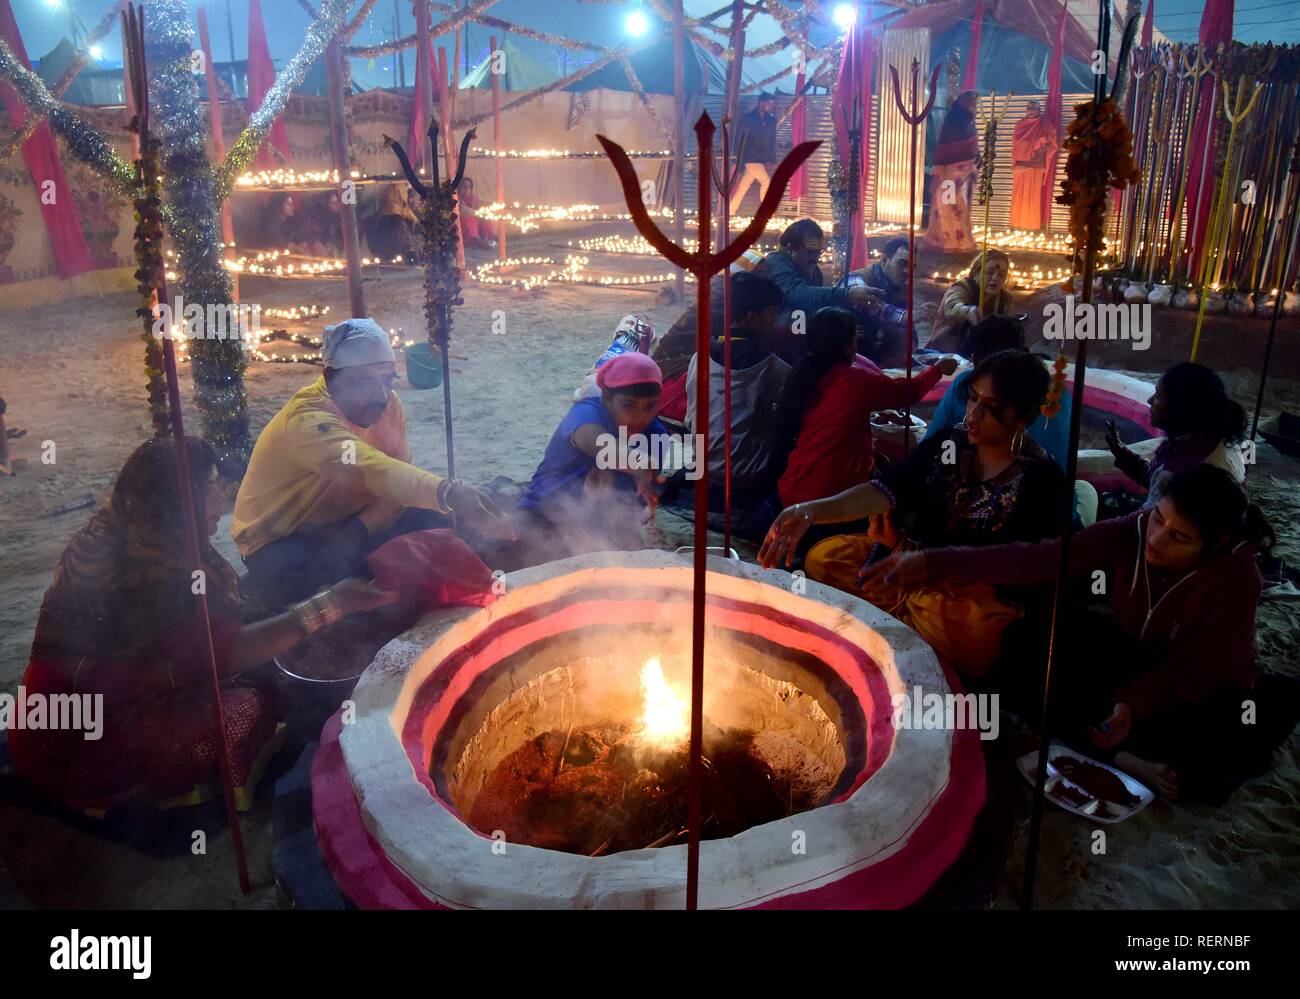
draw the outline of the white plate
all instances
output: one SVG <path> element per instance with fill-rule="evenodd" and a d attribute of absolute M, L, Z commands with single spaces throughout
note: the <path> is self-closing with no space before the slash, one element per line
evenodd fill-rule
<path fill-rule="evenodd" d="M 1143 784 L 1125 773 L 1103 762 L 1091 758 L 1059 743 L 1053 741 L 1049 753 L 1048 775 L 1046 788 L 1050 789 L 1057 782 L 1062 782 L 1090 798 L 1084 805 L 1078 806 L 1059 800 L 1049 793 L 1045 794 L 1046 800 L 1065 810 L 1099 823 L 1112 824 L 1125 820 L 1140 811 L 1154 799 L 1154 793 Z M 1098 799 L 1060 774 L 1051 761 L 1061 756 L 1069 756 L 1109 771 L 1117 776 L 1131 794 L 1139 798 L 1138 803 L 1130 806 L 1108 801 L 1105 806 L 1117 814 L 1113 817 L 1107 818 L 1092 813 L 1088 809 L 1097 807 Z M 1039 752 L 1031 751 L 1018 759 L 1017 766 L 1022 775 L 1030 785 L 1034 787 Z"/>

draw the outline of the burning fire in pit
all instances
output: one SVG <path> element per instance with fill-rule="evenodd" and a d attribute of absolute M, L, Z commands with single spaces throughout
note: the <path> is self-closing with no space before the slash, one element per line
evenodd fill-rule
<path fill-rule="evenodd" d="M 664 676 L 660 659 L 656 656 L 648 659 L 642 668 L 640 678 L 644 706 L 637 736 L 645 743 L 660 748 L 672 748 L 687 740 L 690 734 L 689 703 L 677 695 L 668 684 Z"/>
<path fill-rule="evenodd" d="M 664 659 L 655 654 L 637 670 L 621 670 L 605 657 L 582 659 L 545 672 L 520 689 L 485 722 L 477 737 L 495 743 L 498 733 L 518 725 L 529 733 L 525 739 L 504 739 L 514 747 L 460 770 L 484 773 L 483 783 L 464 808 L 467 823 L 484 834 L 505 833 L 507 841 L 590 856 L 676 844 L 686 837 L 689 719 L 689 701 L 665 672 Z M 726 837 L 820 804 L 839 773 L 836 765 L 813 764 L 821 779 L 808 779 L 810 733 L 823 732 L 822 741 L 835 743 L 834 726 L 805 693 L 739 663 L 716 659 L 709 662 L 716 685 L 726 696 L 704 707 L 704 839 Z M 781 717 L 787 701 L 817 716 L 795 722 Z M 686 656 L 668 654 L 676 670 L 685 670 Z"/>

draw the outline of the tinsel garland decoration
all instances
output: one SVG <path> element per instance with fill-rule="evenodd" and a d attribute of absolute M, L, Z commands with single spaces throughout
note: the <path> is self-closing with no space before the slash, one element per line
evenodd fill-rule
<path fill-rule="evenodd" d="M 134 274 L 141 301 L 135 313 L 142 318 L 144 329 L 142 336 L 145 346 L 145 378 L 151 422 L 156 437 L 170 437 L 172 426 L 169 414 L 162 344 L 153 334 L 155 289 L 164 286 L 161 277 L 164 267 L 161 247 L 164 237 L 159 178 L 161 143 L 151 135 L 147 142 L 142 143 L 139 164 L 139 180 L 134 201 L 135 215 L 134 246 L 137 268 Z M 131 131 L 139 133 L 138 117 L 131 122 Z"/>
<path fill-rule="evenodd" d="M 345 42 L 351 38 L 367 19 L 377 4 L 378 0 L 365 0 L 352 19 L 340 32 L 341 41 Z M 348 61 L 343 59 L 345 67 Z"/>
<path fill-rule="evenodd" d="M 52 96 L 60 99 L 74 81 L 89 59 L 89 48 L 104 37 L 117 22 L 121 0 L 115 0 L 114 4 L 87 36 L 83 38 L 73 60 L 51 89 Z M 0 149 L 0 163 L 6 162 L 36 130 L 44 117 L 35 113 L 30 113 L 22 128 Z"/>
<path fill-rule="evenodd" d="M 35 73 L 23 66 L 6 43 L 0 38 L 0 76 L 12 84 L 27 106 L 29 114 L 46 118 L 74 156 L 111 181 L 118 193 L 129 200 L 135 192 L 134 170 L 103 137 L 57 100 Z"/>
<path fill-rule="evenodd" d="M 433 38 L 456 31 L 467 21 L 475 19 L 479 14 L 495 4 L 499 0 L 477 0 L 479 1 L 461 9 L 456 13 L 429 28 L 429 37 Z M 417 43 L 417 34 L 412 34 L 391 42 L 372 46 L 350 46 L 345 49 L 345 55 L 356 58 L 368 59 L 393 54 L 399 51 L 414 47 Z"/>
<path fill-rule="evenodd" d="M 231 146 L 217 173 L 216 198 L 218 204 L 228 197 L 236 178 L 248 168 L 275 121 L 287 104 L 294 90 L 304 79 L 309 69 L 322 55 L 331 38 L 338 30 L 352 0 L 324 0 L 318 18 L 309 25 L 302 45 L 277 76 L 274 86 L 268 91 L 259 109 L 250 116 L 249 124 Z M 189 48 L 188 35 L 185 44 Z"/>
<path fill-rule="evenodd" d="M 668 141 L 672 142 L 674 138 L 674 129 L 661 118 L 654 108 L 629 59 L 624 55 L 620 55 L 619 60 L 629 81 L 643 106 L 655 124 L 657 129 Z"/>
<path fill-rule="evenodd" d="M 187 301 L 205 307 L 227 307 L 233 304 L 230 274 L 222 264 L 214 179 L 206 148 L 208 127 L 191 61 L 192 28 L 187 0 L 156 0 L 150 5 L 144 32 L 150 79 L 151 128 L 161 143 L 161 171 L 172 214 L 170 233 L 179 261 L 181 293 Z M 241 340 L 196 338 L 189 342 L 195 401 L 201 417 L 204 438 L 216 451 L 224 476 L 239 479 L 252 449 L 243 378 L 246 362 Z"/>
<path fill-rule="evenodd" d="M 993 113 L 989 118 L 984 130 L 982 148 L 979 165 L 979 176 L 977 188 L 977 204 L 988 205 L 993 197 L 993 179 L 996 157 L 998 118 L 996 114 L 996 94 L 995 92 Z"/>

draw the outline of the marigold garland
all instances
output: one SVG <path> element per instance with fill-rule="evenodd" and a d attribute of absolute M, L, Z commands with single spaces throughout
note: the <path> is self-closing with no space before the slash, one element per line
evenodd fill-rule
<path fill-rule="evenodd" d="M 1098 106 L 1095 100 L 1078 105 L 1075 118 L 1068 127 L 1064 146 L 1068 154 L 1063 191 L 1055 200 L 1070 209 L 1070 232 L 1075 244 L 1074 265 L 1076 271 L 1088 245 L 1102 246 L 1109 188 L 1121 189 L 1140 180 L 1140 172 L 1132 157 L 1132 135 L 1122 112 L 1112 96 Z M 1073 290 L 1072 278 L 1062 289 Z"/>

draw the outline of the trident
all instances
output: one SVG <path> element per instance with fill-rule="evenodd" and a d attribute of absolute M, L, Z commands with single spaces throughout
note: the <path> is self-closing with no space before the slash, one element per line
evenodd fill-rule
<path fill-rule="evenodd" d="M 477 133 L 472 127 L 462 140 L 456 173 L 447 183 L 440 183 L 438 161 L 438 126 L 433 122 L 427 133 L 431 147 L 432 185 L 426 185 L 414 171 L 406 153 L 398 141 L 384 134 L 384 143 L 393 149 L 411 186 L 421 198 L 420 221 L 426 245 L 425 279 L 426 295 L 425 310 L 429 345 L 438 347 L 441 357 L 448 478 L 455 478 L 449 355 L 449 338 L 452 305 L 461 303 L 459 273 L 454 264 L 448 265 L 449 258 L 454 261 L 459 237 L 459 226 L 446 224 L 445 219 L 454 217 L 455 193 L 463 179 L 469 145 Z"/>
<path fill-rule="evenodd" d="M 1221 80 L 1224 101 L 1223 112 L 1230 125 L 1229 136 L 1224 159 L 1224 168 L 1217 201 L 1211 215 L 1210 224 L 1202 257 L 1200 301 L 1190 360 L 1195 361 L 1207 303 L 1206 289 L 1212 270 L 1211 257 L 1217 255 L 1221 224 L 1226 225 L 1227 183 L 1231 170 L 1237 126 L 1249 116 L 1259 96 L 1263 83 L 1256 81 L 1248 100 L 1244 92 L 1246 79 L 1244 75 L 1238 79 L 1233 110 L 1229 110 L 1230 91 L 1228 81 Z"/>
<path fill-rule="evenodd" d="M 903 106 L 901 87 L 896 66 L 890 65 L 894 99 L 900 115 L 911 127 L 911 146 L 909 176 L 910 195 L 908 244 L 909 250 L 907 328 L 908 343 L 906 373 L 908 383 L 912 379 L 915 336 L 913 321 L 914 307 L 914 296 L 916 173 L 918 126 L 931 114 L 937 95 L 937 80 L 943 64 L 936 64 L 931 75 L 929 85 L 929 97 L 922 110 L 917 109 L 919 73 L 919 62 L 914 56 L 911 66 L 911 82 L 909 94 L 910 114 Z M 904 454 L 908 454 L 911 438 L 911 404 L 909 400 L 905 408 Z"/>
<path fill-rule="evenodd" d="M 691 722 L 688 780 L 688 836 L 686 908 L 697 909 L 701 810 L 705 603 L 707 555 L 708 470 L 710 303 L 710 277 L 730 265 L 758 240 L 777 208 L 795 171 L 821 144 L 816 141 L 805 142 L 794 148 L 780 163 L 755 216 L 737 238 L 715 253 L 710 251 L 711 190 L 714 123 L 705 111 L 695 123 L 698 160 L 698 249 L 693 254 L 673 243 L 657 226 L 645 208 L 636 172 L 623 147 L 602 135 L 596 135 L 618 176 L 632 220 L 640 234 L 671 263 L 695 275 L 697 286 L 697 379 L 696 427 L 702 427 L 707 444 L 695 456 L 701 467 L 695 493 L 693 575 Z"/>
<path fill-rule="evenodd" d="M 729 554 L 731 547 L 731 387 L 730 382 L 732 338 L 731 333 L 731 291 L 728 271 L 723 274 L 724 372 L 724 553 Z M 719 243 L 725 246 L 730 242 L 730 212 L 729 193 L 739 173 L 748 136 L 743 134 L 737 146 L 735 166 L 731 166 L 729 117 L 722 118 L 722 147 L 721 174 L 717 169 L 717 165 L 713 163 L 713 182 L 719 193 L 721 206 Z"/>
<path fill-rule="evenodd" d="M 1179 163 L 1181 176 L 1178 194 L 1170 207 L 1173 229 L 1170 262 L 1169 277 L 1171 284 L 1176 281 L 1182 248 L 1183 228 L 1183 214 L 1182 206 L 1186 196 L 1191 171 L 1189 162 L 1194 136 L 1193 124 L 1201 78 L 1213 69 L 1213 63 L 1206 55 L 1204 46 L 1195 46 L 1195 60 L 1191 58 L 1194 47 L 1190 46 L 1182 54 L 1183 76 L 1189 83 L 1189 100 L 1187 112 L 1185 141 Z"/>

